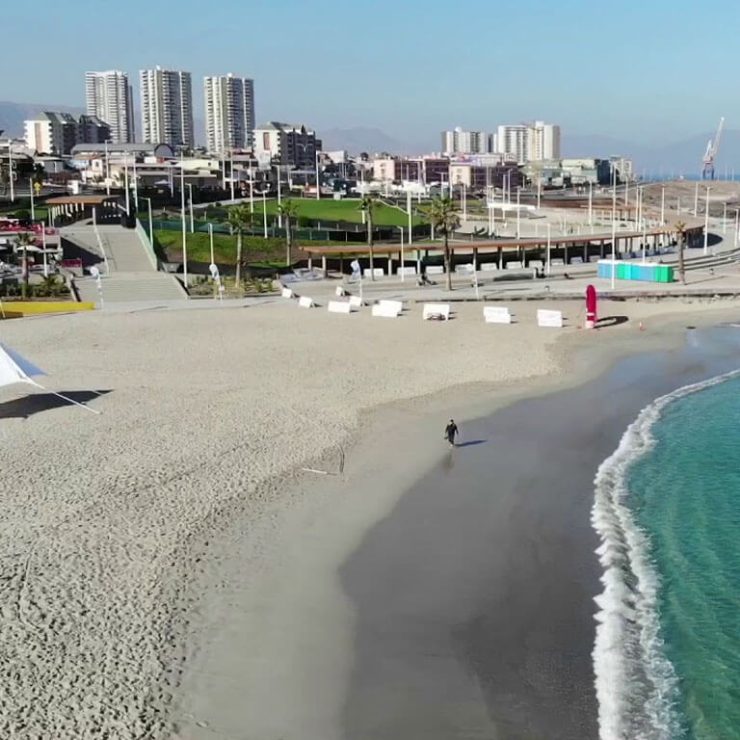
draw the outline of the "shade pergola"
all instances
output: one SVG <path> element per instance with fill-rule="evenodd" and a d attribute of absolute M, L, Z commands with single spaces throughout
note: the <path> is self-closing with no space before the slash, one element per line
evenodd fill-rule
<path fill-rule="evenodd" d="M 479 255 L 516 251 L 524 256 L 528 252 L 545 250 L 549 243 L 551 250 L 581 250 L 586 254 L 592 246 L 603 246 L 612 241 L 612 234 L 610 233 L 570 235 L 553 237 L 542 236 L 519 239 L 481 240 L 472 241 L 450 240 L 450 246 L 454 253 L 472 255 L 475 261 Z M 659 241 L 671 237 L 675 232 L 675 226 L 668 224 L 663 226 L 642 231 L 617 232 L 615 242 L 615 252 L 633 251 L 634 244 L 643 240 L 657 246 Z M 359 257 L 369 257 L 370 250 L 366 244 L 346 243 L 341 245 L 319 246 L 303 243 L 300 248 L 309 255 L 309 263 L 317 256 L 325 263 L 328 258 Z M 443 245 L 438 242 L 421 241 L 405 246 L 404 251 L 408 253 L 419 252 L 439 254 L 443 251 Z M 373 245 L 373 255 L 400 259 L 401 247 L 398 243 L 381 243 Z M 687 224 L 685 231 L 689 243 L 703 233 L 703 223 Z"/>

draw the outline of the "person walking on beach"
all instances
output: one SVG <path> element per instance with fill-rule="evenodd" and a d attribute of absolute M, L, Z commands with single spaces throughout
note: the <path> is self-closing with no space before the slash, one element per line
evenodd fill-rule
<path fill-rule="evenodd" d="M 459 432 L 458 428 L 453 419 L 450 419 L 449 423 L 445 429 L 445 436 L 449 442 L 450 446 L 455 446 L 455 439 Z"/>

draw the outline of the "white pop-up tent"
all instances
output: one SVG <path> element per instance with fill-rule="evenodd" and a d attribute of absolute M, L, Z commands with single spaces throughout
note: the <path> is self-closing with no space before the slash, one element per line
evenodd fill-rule
<path fill-rule="evenodd" d="M 81 407 L 93 413 L 99 414 L 100 412 L 60 393 L 46 389 L 32 378 L 47 375 L 42 370 L 13 350 L 0 342 L 0 387 L 18 384 L 27 384 L 56 396 L 70 403 Z"/>

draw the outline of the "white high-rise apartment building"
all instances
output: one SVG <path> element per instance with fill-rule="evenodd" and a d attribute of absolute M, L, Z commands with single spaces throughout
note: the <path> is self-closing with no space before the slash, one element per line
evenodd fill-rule
<path fill-rule="evenodd" d="M 561 158 L 560 145 L 560 127 L 557 125 L 547 124 L 542 121 L 536 121 L 529 126 L 528 136 L 529 140 L 529 161 L 557 160 Z"/>
<path fill-rule="evenodd" d="M 221 153 L 236 149 L 245 149 L 252 146 L 255 123 L 254 88 L 252 79 L 236 77 L 230 74 L 224 76 L 208 76 L 204 78 L 204 93 L 208 152 Z"/>
<path fill-rule="evenodd" d="M 555 160 L 560 159 L 560 127 L 552 124 L 547 124 L 542 121 L 536 121 L 530 124 L 504 125 L 498 126 L 497 143 L 498 151 L 515 159 L 519 163 L 524 163 L 532 161 Z"/>
<path fill-rule="evenodd" d="M 462 154 L 487 154 L 493 152 L 493 136 L 485 132 L 477 131 L 466 131 L 459 127 L 457 127 L 453 130 L 442 132 L 442 152 L 447 155 Z"/>
<path fill-rule="evenodd" d="M 132 90 L 128 79 L 128 75 L 120 71 L 111 70 L 99 72 L 92 71 L 85 74 L 86 99 L 86 108 L 88 116 L 95 116 L 110 126 L 111 134 L 111 141 L 118 144 L 123 143 L 133 143 L 135 139 L 135 131 Z"/>
<path fill-rule="evenodd" d="M 142 116 L 142 137 L 144 142 L 156 144 L 163 143 L 175 147 L 194 148 L 194 136 L 191 75 L 189 72 L 166 70 L 158 67 L 152 70 L 141 70 L 140 75 L 140 85 Z"/>

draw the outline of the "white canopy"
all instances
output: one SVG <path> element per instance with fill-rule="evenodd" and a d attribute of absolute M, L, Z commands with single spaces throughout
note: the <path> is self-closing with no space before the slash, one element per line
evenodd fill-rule
<path fill-rule="evenodd" d="M 0 342 L 0 387 L 22 383 L 29 384 L 42 390 L 48 390 L 32 379 L 37 376 L 45 376 L 46 373 L 14 350 Z M 79 406 L 95 413 L 99 412 L 75 400 L 54 391 L 47 391 L 72 404 Z"/>

